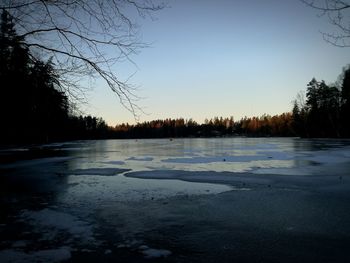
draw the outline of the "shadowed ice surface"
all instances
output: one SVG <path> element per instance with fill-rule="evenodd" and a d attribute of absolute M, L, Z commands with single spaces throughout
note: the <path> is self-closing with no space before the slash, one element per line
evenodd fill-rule
<path fill-rule="evenodd" d="M 217 139 L 125 140 L 83 141 L 44 145 L 34 149 L 1 149 L 0 175 L 2 212 L 0 218 L 0 262 L 27 262 L 96 261 L 147 262 L 151 261 L 182 262 L 350 262 L 350 140 L 312 140 L 293 138 L 215 138 Z"/>

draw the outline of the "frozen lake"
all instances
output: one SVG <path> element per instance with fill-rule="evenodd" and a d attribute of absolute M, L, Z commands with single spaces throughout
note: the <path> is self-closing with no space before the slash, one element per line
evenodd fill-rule
<path fill-rule="evenodd" d="M 210 139 L 107 140 L 95 141 L 80 141 L 45 145 L 34 149 L 21 148 L 1 150 L 0 174 L 2 211 L 0 217 L 0 262 L 56 262 L 67 261 L 147 262 L 151 261 L 180 262 L 350 262 L 350 140 L 313 140 L 293 138 L 215 138 Z"/>

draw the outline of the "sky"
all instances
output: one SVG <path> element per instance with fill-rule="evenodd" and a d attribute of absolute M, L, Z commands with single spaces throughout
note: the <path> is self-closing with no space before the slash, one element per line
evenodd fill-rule
<path fill-rule="evenodd" d="M 272 115 L 290 111 L 297 93 L 306 89 L 306 85 L 313 77 L 331 83 L 335 81 L 342 70 L 350 61 L 350 48 L 338 48 L 323 41 L 321 31 L 330 33 L 334 31 L 325 17 L 319 17 L 317 12 L 307 7 L 298 0 L 185 0 L 168 0 L 168 7 L 154 14 L 154 19 L 146 19 L 135 18 L 140 25 L 140 35 L 143 41 L 152 45 L 131 58 L 137 65 L 121 63 L 115 67 L 116 73 L 123 79 L 127 79 L 132 75 L 130 82 L 139 88 L 136 93 L 140 100 L 136 103 L 145 111 L 139 117 L 139 122 L 169 118 L 192 118 L 201 123 L 207 118 L 218 116 L 228 117 L 232 116 L 237 120 L 245 116 L 259 116 L 263 114 Z M 136 122 L 133 115 L 124 108 L 116 97 L 102 81 L 97 80 L 93 85 L 94 89 L 88 94 L 89 104 L 84 110 L 87 114 L 102 117 L 110 125 Z"/>

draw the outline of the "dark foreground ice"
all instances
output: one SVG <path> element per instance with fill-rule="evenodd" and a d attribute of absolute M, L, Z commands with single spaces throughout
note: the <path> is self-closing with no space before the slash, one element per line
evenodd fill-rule
<path fill-rule="evenodd" d="M 34 149 L 8 149 L 0 151 L 0 262 L 334 262 L 350 262 L 350 142 L 335 140 L 306 140 L 290 138 L 234 138 L 228 139 L 142 140 L 75 142 L 41 146 Z"/>

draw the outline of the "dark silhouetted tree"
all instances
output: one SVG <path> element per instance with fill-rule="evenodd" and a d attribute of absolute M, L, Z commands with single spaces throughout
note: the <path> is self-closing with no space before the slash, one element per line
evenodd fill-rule
<path fill-rule="evenodd" d="M 30 88 L 26 87 L 29 82 L 30 71 L 29 62 L 29 54 L 27 48 L 23 45 L 21 43 L 22 38 L 18 37 L 14 29 L 14 25 L 12 17 L 4 10 L 1 15 L 0 48 L 0 81 L 1 85 L 0 110 L 1 118 L 3 129 L 1 129 L 2 137 L 7 136 L 14 136 L 20 127 L 27 126 L 31 108 L 30 107 L 31 95 Z"/>
<path fill-rule="evenodd" d="M 334 136 L 339 137 L 339 123 L 340 101 L 340 95 L 339 90 L 335 87 L 329 87 L 324 81 L 318 82 L 316 79 L 312 79 L 308 85 L 306 94 L 307 98 L 306 104 L 309 109 L 309 116 L 308 127 L 310 131 L 313 136 L 318 136 L 325 137 L 329 136 L 334 137 Z"/>
<path fill-rule="evenodd" d="M 338 125 L 339 113 L 339 100 L 340 102 L 339 92 L 337 88 L 327 86 L 324 81 L 318 82 L 314 77 L 309 83 L 307 87 L 307 94 L 306 92 L 307 99 L 306 104 L 308 108 L 309 112 L 308 121 L 308 129 L 312 136 L 323 137 L 333 136 L 339 137 L 339 129 Z"/>
<path fill-rule="evenodd" d="M 63 92 L 58 89 L 60 85 L 59 83 L 58 76 L 53 68 L 51 61 L 45 63 L 32 57 L 28 49 L 24 44 L 22 37 L 17 36 L 14 26 L 13 19 L 7 11 L 3 11 L 1 16 L 0 47 L 0 81 L 1 85 L 0 108 L 0 115 L 2 124 L 1 135 L 1 139 L 5 141 L 20 142 L 36 141 L 41 142 L 49 140 L 51 136 L 57 137 L 65 126 L 65 122 L 68 118 L 68 103 L 67 98 Z"/>
<path fill-rule="evenodd" d="M 64 132 L 67 124 L 68 114 L 69 109 L 68 100 L 63 91 L 59 91 L 60 84 L 58 75 L 56 74 L 51 62 L 44 63 L 40 61 L 36 61 L 32 68 L 31 79 L 31 83 L 33 86 L 32 119 L 34 127 L 38 130 L 37 133 L 42 135 L 45 141 L 49 141 L 51 136 L 55 139 L 60 138 L 60 133 Z"/>
<path fill-rule="evenodd" d="M 343 134 L 345 136 L 350 137 L 350 124 L 349 120 L 350 112 L 350 67 L 347 67 L 347 69 L 344 69 L 343 76 L 343 78 L 341 88 L 341 97 L 342 101 L 341 112 L 341 119 Z"/>
<path fill-rule="evenodd" d="M 296 134 L 301 136 L 322 137 L 340 137 L 341 135 L 340 115 L 341 111 L 341 94 L 338 88 L 334 86 L 329 86 L 323 81 L 319 82 L 314 78 L 307 84 L 306 99 L 306 103 L 301 103 L 295 100 L 292 112 L 293 120 L 293 128 Z"/>

